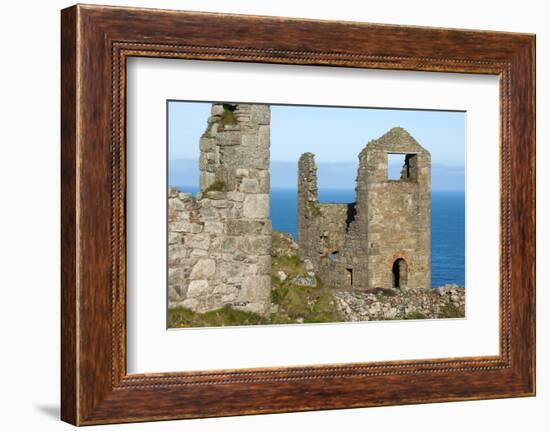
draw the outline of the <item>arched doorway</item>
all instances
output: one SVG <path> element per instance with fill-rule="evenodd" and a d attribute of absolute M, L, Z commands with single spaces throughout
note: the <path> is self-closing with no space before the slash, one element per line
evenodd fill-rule
<path fill-rule="evenodd" d="M 393 282 L 392 284 L 394 288 L 399 288 L 407 286 L 408 268 L 406 261 L 403 258 L 399 258 L 394 261 L 392 268 L 392 278 Z"/>

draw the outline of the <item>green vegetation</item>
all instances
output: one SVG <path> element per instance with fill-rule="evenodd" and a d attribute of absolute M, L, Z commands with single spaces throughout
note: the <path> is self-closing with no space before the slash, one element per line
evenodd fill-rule
<path fill-rule="evenodd" d="M 221 115 L 220 121 L 218 130 L 222 131 L 226 126 L 230 125 L 234 125 L 238 124 L 238 120 L 236 115 L 234 112 L 235 108 L 230 105 L 226 104 L 223 104 L 223 111 Z"/>
<path fill-rule="evenodd" d="M 302 267 L 299 256 L 293 255 L 291 256 L 279 256 L 273 257 L 272 262 L 272 273 L 275 273 L 279 271 L 284 271 L 287 275 L 292 276 L 297 276 L 306 274 Z"/>
<path fill-rule="evenodd" d="M 179 307 L 168 310 L 168 327 L 172 328 L 195 327 L 202 327 L 246 325 L 255 325 L 269 323 L 268 319 L 264 318 L 256 313 L 247 312 L 235 309 L 228 305 L 222 308 L 202 313 L 195 312 L 185 307 Z"/>
<path fill-rule="evenodd" d="M 272 304 L 277 305 L 277 310 L 268 317 L 264 317 L 255 313 L 238 310 L 228 305 L 222 308 L 204 313 L 198 313 L 182 306 L 168 310 L 168 328 L 203 327 L 272 324 L 311 323 L 337 322 L 343 320 L 338 312 L 330 289 L 322 284 L 321 280 L 316 276 L 316 287 L 294 285 L 291 281 L 296 277 L 309 277 L 300 261 L 299 256 L 280 256 L 272 258 L 272 290 L 271 294 Z M 287 277 L 282 283 L 277 276 L 278 271 L 283 271 Z"/>
<path fill-rule="evenodd" d="M 339 315 L 336 309 L 333 298 L 329 290 L 324 287 L 315 287 L 295 286 L 289 287 L 284 286 L 274 287 L 272 292 L 272 296 L 279 307 L 278 312 L 271 315 L 271 323 L 277 324 L 301 322 L 306 323 L 314 323 L 337 322 L 342 320 Z"/>
<path fill-rule="evenodd" d="M 205 194 L 209 192 L 218 191 L 225 191 L 225 183 L 222 181 L 216 181 L 204 190 L 203 194 Z"/>
<path fill-rule="evenodd" d="M 295 252 L 295 249 L 293 249 L 292 245 L 294 242 L 290 235 L 282 232 L 276 231 L 272 231 L 272 245 L 271 249 L 272 255 L 280 255 L 291 254 Z"/>
<path fill-rule="evenodd" d="M 313 216 L 317 217 L 321 216 L 321 212 L 320 208 L 319 203 L 313 201 L 309 201 L 308 203 L 308 207 L 310 211 Z"/>
<path fill-rule="evenodd" d="M 424 313 L 416 311 L 414 311 L 409 313 L 403 318 L 406 320 L 411 320 L 426 319 L 429 317 L 424 314 Z"/>
<path fill-rule="evenodd" d="M 450 301 L 445 304 L 445 305 L 440 307 L 438 311 L 437 318 L 461 318 L 465 316 L 464 314 L 464 310 L 462 310 Z"/>
<path fill-rule="evenodd" d="M 271 323 L 278 324 L 301 322 L 306 323 L 313 323 L 336 322 L 342 320 L 338 312 L 330 289 L 323 285 L 320 279 L 316 277 L 317 286 L 299 286 L 292 283 L 293 278 L 307 276 L 298 256 L 277 256 L 272 259 L 272 303 L 277 305 L 278 309 L 276 313 L 271 314 Z M 279 271 L 283 271 L 287 277 L 282 283 L 277 276 Z"/>

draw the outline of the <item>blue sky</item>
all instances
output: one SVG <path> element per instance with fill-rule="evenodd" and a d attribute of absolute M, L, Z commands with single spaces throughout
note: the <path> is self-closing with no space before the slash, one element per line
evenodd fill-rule
<path fill-rule="evenodd" d="M 432 154 L 432 190 L 464 190 L 465 122 L 465 112 L 358 108 L 323 107 L 272 105 L 271 110 L 271 184 L 273 188 L 281 187 L 296 188 L 296 164 L 301 154 L 310 151 L 317 156 L 319 188 L 354 189 L 358 154 L 370 140 L 378 138 L 393 127 L 399 126 L 404 128 Z M 169 184 L 174 185 L 196 186 L 198 182 L 198 171 L 199 139 L 206 127 L 211 104 L 199 102 L 169 102 Z M 397 164 L 389 169 L 398 169 Z"/>

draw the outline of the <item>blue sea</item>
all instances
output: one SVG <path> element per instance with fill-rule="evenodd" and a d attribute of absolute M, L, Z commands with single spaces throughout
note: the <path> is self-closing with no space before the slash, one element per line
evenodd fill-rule
<path fill-rule="evenodd" d="M 449 283 L 465 286 L 465 195 L 463 191 L 432 191 L 431 198 L 431 284 L 433 288 Z M 295 189 L 271 189 L 270 216 L 274 230 L 290 232 L 296 240 L 297 236 L 297 195 Z M 331 202 L 350 203 L 355 201 L 355 190 L 349 190 L 319 189 L 319 198 L 320 202 Z M 179 190 L 196 193 L 197 187 L 176 186 Z"/>

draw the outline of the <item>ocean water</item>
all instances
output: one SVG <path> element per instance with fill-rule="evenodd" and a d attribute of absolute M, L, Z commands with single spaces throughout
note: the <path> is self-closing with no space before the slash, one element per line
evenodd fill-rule
<path fill-rule="evenodd" d="M 449 283 L 465 286 L 465 194 L 461 191 L 432 191 L 431 198 L 431 284 L 433 288 Z M 270 195 L 270 213 L 273 229 L 291 233 L 296 240 L 297 236 L 297 195 L 295 189 L 272 189 Z M 319 189 L 319 198 L 321 202 L 334 202 L 349 203 L 355 201 L 355 190 L 341 190 Z M 197 187 L 177 186 L 178 190 L 196 193 Z"/>

